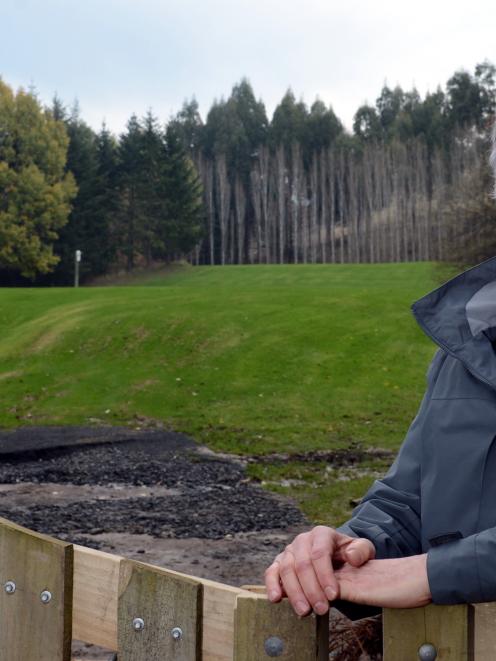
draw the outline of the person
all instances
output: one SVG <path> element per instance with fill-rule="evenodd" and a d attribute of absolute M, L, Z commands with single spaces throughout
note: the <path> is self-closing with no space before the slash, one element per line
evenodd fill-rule
<path fill-rule="evenodd" d="M 496 260 L 494 256 L 459 274 L 413 303 L 411 309 L 418 324 L 438 347 L 426 373 L 427 386 L 417 413 L 409 428 L 396 458 L 384 477 L 374 482 L 348 520 L 338 528 L 319 526 L 297 536 L 274 560 L 264 573 L 268 598 L 275 603 L 287 595 L 297 615 L 324 614 L 335 599 L 378 607 L 407 608 L 422 606 L 432 602 L 438 604 L 472 603 L 496 600 Z M 496 165 L 495 137 L 491 162 Z"/>

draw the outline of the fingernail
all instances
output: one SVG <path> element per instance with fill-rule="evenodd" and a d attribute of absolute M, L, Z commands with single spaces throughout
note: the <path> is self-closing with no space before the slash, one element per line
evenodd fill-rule
<path fill-rule="evenodd" d="M 323 602 L 317 602 L 314 607 L 314 611 L 321 615 L 322 615 L 327 612 L 328 608 L 328 605 Z"/>
<path fill-rule="evenodd" d="M 336 592 L 334 588 L 330 587 L 326 587 L 325 590 L 326 597 L 327 597 L 330 602 L 336 598 Z"/>
<path fill-rule="evenodd" d="M 308 611 L 309 605 L 302 601 L 300 601 L 295 604 L 295 608 L 298 614 L 301 615 L 305 614 Z"/>
<path fill-rule="evenodd" d="M 271 601 L 277 600 L 279 596 L 278 592 L 273 590 L 274 591 L 270 591 L 268 596 Z"/>

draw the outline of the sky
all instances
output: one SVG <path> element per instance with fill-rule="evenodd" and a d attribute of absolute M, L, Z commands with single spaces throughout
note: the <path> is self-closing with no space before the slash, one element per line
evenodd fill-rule
<path fill-rule="evenodd" d="M 289 86 L 310 106 L 317 97 L 332 107 L 348 129 L 352 128 L 353 115 L 362 103 L 374 103 L 384 84 L 411 89 L 414 85 L 422 95 L 445 83 L 456 70 L 463 69 L 473 72 L 476 64 L 487 59 L 496 64 L 496 0 L 417 0 L 413 2 L 394 0 L 129 0 L 0 0 L 0 77 L 12 87 L 34 87 L 43 103 L 49 104 L 55 93 L 70 107 L 77 98 L 83 119 L 98 131 L 103 121 L 118 135 L 133 112 L 142 117 L 150 107 L 163 123 L 180 110 L 185 99 L 196 97 L 204 120 L 213 100 L 228 97 L 233 85 L 246 76 L 258 97 L 264 101 L 269 117 Z"/>

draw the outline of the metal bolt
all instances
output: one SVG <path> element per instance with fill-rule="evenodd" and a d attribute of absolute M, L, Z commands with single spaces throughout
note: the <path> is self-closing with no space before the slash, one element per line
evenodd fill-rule
<path fill-rule="evenodd" d="M 40 598 L 42 602 L 42 603 L 46 604 L 50 602 L 52 598 L 52 595 L 50 591 L 46 590 L 45 590 L 40 594 Z"/>
<path fill-rule="evenodd" d="M 136 631 L 140 631 L 144 629 L 145 624 L 143 619 L 141 618 L 134 618 L 133 621 L 133 627 Z"/>
<path fill-rule="evenodd" d="M 4 585 L 4 589 L 7 594 L 12 594 L 14 593 L 16 589 L 16 585 L 14 581 L 10 581 L 9 579 Z"/>
<path fill-rule="evenodd" d="M 182 629 L 179 627 L 175 627 L 171 630 L 171 634 L 174 640 L 179 640 L 182 638 L 183 634 Z"/>
<path fill-rule="evenodd" d="M 283 642 L 280 638 L 276 636 L 272 636 L 267 639 L 264 644 L 264 648 L 266 653 L 269 657 L 275 657 L 280 656 L 283 652 L 284 647 Z"/>
<path fill-rule="evenodd" d="M 418 657 L 420 661 L 434 661 L 437 657 L 437 651 L 434 645 L 430 643 L 425 643 L 418 649 Z"/>

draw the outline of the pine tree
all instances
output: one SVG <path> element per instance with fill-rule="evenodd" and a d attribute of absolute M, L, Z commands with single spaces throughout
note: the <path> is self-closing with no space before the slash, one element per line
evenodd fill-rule
<path fill-rule="evenodd" d="M 141 194 L 143 155 L 142 128 L 136 115 L 132 115 L 127 124 L 127 131 L 119 137 L 118 154 L 119 164 L 117 174 L 117 183 L 119 194 L 119 206 L 117 228 L 117 247 L 125 256 L 127 270 L 132 270 L 141 248 L 141 234 L 145 220 Z"/>
<path fill-rule="evenodd" d="M 68 222 L 61 230 L 55 246 L 55 252 L 61 259 L 49 281 L 54 283 L 68 285 L 73 283 L 75 251 L 80 250 L 83 254 L 80 270 L 81 282 L 89 276 L 104 272 L 106 266 L 101 264 L 102 248 L 105 244 L 105 236 L 99 225 L 99 207 L 96 195 L 98 162 L 96 137 L 93 131 L 80 117 L 78 106 L 76 102 L 69 117 L 65 121 L 69 142 L 66 168 L 74 176 L 78 186 L 78 190 Z M 65 115 L 56 104 L 52 112 Z M 45 278 L 39 282 L 46 282 Z"/>
<path fill-rule="evenodd" d="M 199 112 L 199 108 L 197 100 L 193 97 L 190 101 L 185 101 L 181 109 L 174 118 L 172 122 L 177 133 L 181 140 L 184 149 L 192 156 L 198 152 L 202 145 L 203 141 L 203 122 Z"/>
<path fill-rule="evenodd" d="M 335 142 L 337 136 L 343 132 L 344 127 L 331 108 L 328 109 L 322 101 L 318 99 L 311 106 L 310 113 L 307 119 L 306 140 L 308 153 L 330 147 Z"/>
<path fill-rule="evenodd" d="M 117 142 L 104 124 L 96 138 L 97 158 L 97 166 L 94 193 L 95 204 L 97 211 L 95 227 L 97 231 L 92 234 L 92 246 L 88 246 L 94 256 L 93 261 L 93 271 L 94 275 L 107 273 L 115 261 L 117 249 L 115 231 L 118 209 L 117 170 Z"/>
<path fill-rule="evenodd" d="M 276 108 L 273 115 L 269 131 L 269 138 L 271 146 L 274 147 L 283 144 L 286 150 L 286 156 L 290 156 L 292 142 L 298 142 L 301 144 L 305 142 L 308 114 L 308 110 L 303 101 L 296 102 L 295 96 L 291 89 L 288 89 L 282 100 Z"/>
<path fill-rule="evenodd" d="M 202 197 L 202 187 L 193 163 L 183 149 L 180 138 L 176 132 L 173 125 L 168 125 L 165 135 L 165 144 L 167 171 L 165 191 L 166 203 L 165 207 L 166 213 L 157 229 L 161 243 L 158 256 L 171 260 L 177 255 L 187 253 L 193 249 L 202 236 L 204 221 L 204 211 Z"/>

